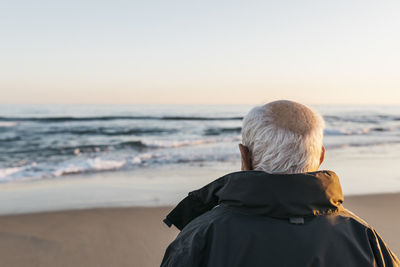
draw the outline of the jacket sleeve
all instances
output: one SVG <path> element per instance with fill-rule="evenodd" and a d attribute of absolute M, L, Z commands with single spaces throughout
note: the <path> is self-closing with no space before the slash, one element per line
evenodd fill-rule
<path fill-rule="evenodd" d="M 373 229 L 369 228 L 368 230 L 368 234 L 369 240 L 374 256 L 376 262 L 378 267 L 400 267 L 400 261 L 383 240 L 379 234 Z"/>
<path fill-rule="evenodd" d="M 190 266 L 189 263 L 191 260 L 190 258 L 193 256 L 189 256 L 186 250 L 174 241 L 168 247 L 164 255 L 161 265 L 161 267 L 170 267 L 175 266 L 173 267 L 184 266 Z"/>
<path fill-rule="evenodd" d="M 198 266 L 200 267 L 204 261 L 206 242 L 207 244 L 206 236 L 202 230 L 196 229 L 192 230 L 184 229 L 173 242 L 167 248 L 162 261 L 161 267 L 185 267 L 189 266 L 194 267 Z"/>

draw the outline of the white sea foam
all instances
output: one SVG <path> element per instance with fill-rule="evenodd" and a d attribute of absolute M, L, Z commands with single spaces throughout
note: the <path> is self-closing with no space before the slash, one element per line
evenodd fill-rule
<path fill-rule="evenodd" d="M 94 158 L 96 159 L 89 159 L 88 162 L 90 166 L 93 170 L 107 170 L 118 169 L 122 167 L 126 164 L 126 160 L 110 160 L 98 158 Z"/>
<path fill-rule="evenodd" d="M 0 122 L 0 127 L 12 127 L 17 125 L 18 123 L 19 122 L 7 121 L 2 121 L 4 122 Z"/>
<path fill-rule="evenodd" d="M 131 162 L 133 164 L 140 164 L 147 160 L 149 160 L 153 158 L 153 155 L 149 153 L 144 153 L 146 154 L 142 154 L 134 157 Z"/>
<path fill-rule="evenodd" d="M 21 171 L 24 170 L 24 167 L 13 167 L 11 168 L 1 168 L 0 171 L 0 179 L 6 178 L 6 177 Z"/>
<path fill-rule="evenodd" d="M 52 172 L 53 175 L 57 177 L 58 176 L 66 175 L 67 174 L 71 174 L 80 173 L 85 171 L 85 168 L 83 166 L 69 165 L 64 167 L 63 167 Z"/>
<path fill-rule="evenodd" d="M 110 170 L 120 169 L 122 167 L 126 164 L 126 160 L 117 160 L 103 159 L 98 157 L 93 159 L 88 159 L 85 161 L 70 162 L 68 165 L 58 167 L 55 171 L 52 172 L 52 176 L 60 176 L 70 174 L 75 174 L 88 172 L 92 172 Z"/>

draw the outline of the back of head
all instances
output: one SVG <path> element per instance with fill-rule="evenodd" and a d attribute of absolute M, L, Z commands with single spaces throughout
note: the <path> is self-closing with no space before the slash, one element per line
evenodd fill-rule
<path fill-rule="evenodd" d="M 279 100 L 260 106 L 255 107 L 243 118 L 242 137 L 242 142 L 244 146 L 248 147 L 252 157 L 253 169 L 265 171 L 271 173 L 296 173 L 312 171 L 316 171 L 320 164 L 324 124 L 323 118 L 317 113 L 304 105 L 295 102 L 284 100 Z"/>

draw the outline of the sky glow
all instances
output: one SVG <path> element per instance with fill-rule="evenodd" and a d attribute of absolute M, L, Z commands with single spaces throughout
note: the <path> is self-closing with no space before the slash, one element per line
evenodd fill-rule
<path fill-rule="evenodd" d="M 9 1 L 0 2 L 0 103 L 33 103 L 186 104 L 256 104 L 276 99 L 291 99 L 310 104 L 400 104 L 400 1 L 172 1 Z"/>

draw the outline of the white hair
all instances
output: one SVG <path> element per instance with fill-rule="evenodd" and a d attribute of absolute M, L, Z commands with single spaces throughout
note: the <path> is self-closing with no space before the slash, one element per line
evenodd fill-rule
<path fill-rule="evenodd" d="M 316 171 L 320 164 L 320 158 L 322 150 L 323 131 L 325 124 L 323 118 L 316 112 L 303 105 L 289 101 L 277 101 L 261 106 L 254 107 L 243 119 L 242 136 L 242 144 L 248 148 L 252 157 L 253 170 L 260 170 L 272 173 L 298 173 L 312 171 Z M 274 114 L 271 104 L 275 103 L 279 105 L 283 103 L 289 106 L 289 113 L 282 117 L 278 114 Z M 289 123 L 289 127 L 282 127 L 282 123 L 276 121 L 280 119 L 285 120 L 293 120 Z M 283 125 L 288 124 L 284 121 Z"/>

